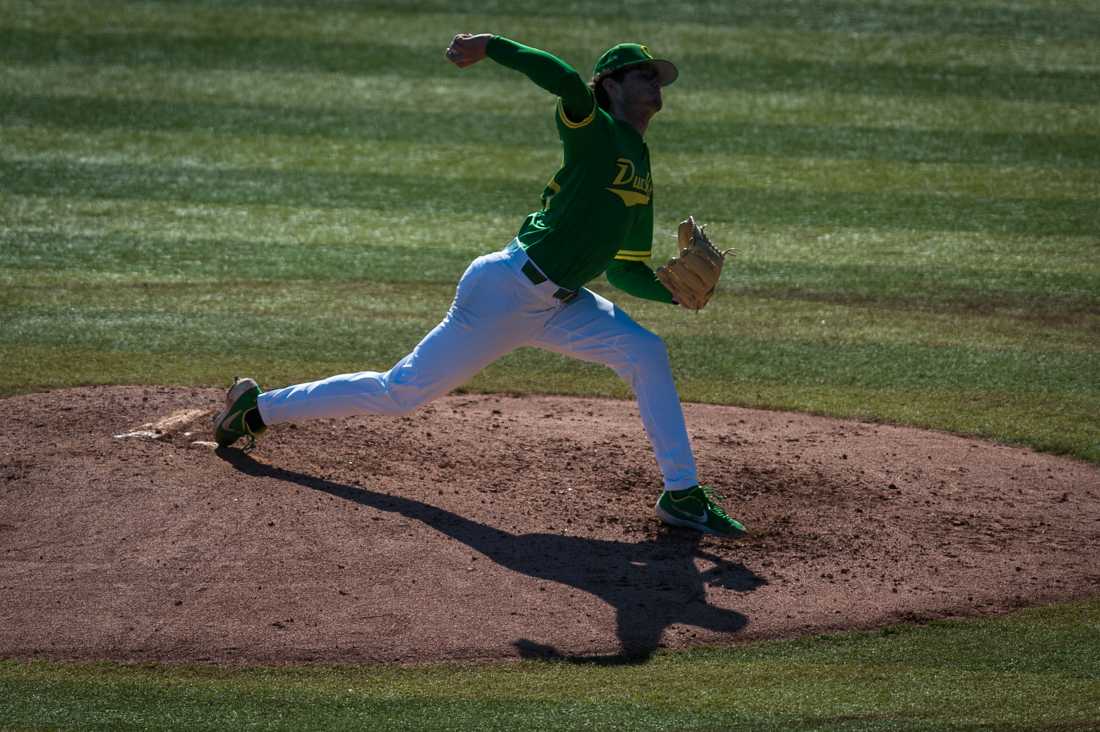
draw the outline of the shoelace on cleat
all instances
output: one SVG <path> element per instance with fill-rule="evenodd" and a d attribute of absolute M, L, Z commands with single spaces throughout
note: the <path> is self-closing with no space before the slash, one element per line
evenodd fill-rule
<path fill-rule="evenodd" d="M 722 499 L 723 497 L 715 493 L 713 489 L 708 486 L 700 486 L 707 500 L 709 510 L 724 520 L 731 520 L 722 507 L 715 500 Z"/>

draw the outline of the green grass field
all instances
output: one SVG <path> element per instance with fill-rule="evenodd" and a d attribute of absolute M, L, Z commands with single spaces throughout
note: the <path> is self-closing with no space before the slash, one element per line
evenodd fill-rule
<path fill-rule="evenodd" d="M 708 222 L 717 241 L 741 250 L 716 300 L 699 315 L 618 295 L 602 280 L 592 284 L 666 339 L 684 399 L 885 421 L 957 432 L 1100 462 L 1100 5 L 1090 0 L 748 0 L 732 3 L 637 0 L 629 5 L 587 2 L 385 2 L 258 0 L 0 0 L 0 395 L 86 384 L 220 385 L 245 372 L 268 386 L 393 363 L 439 320 L 469 259 L 506 244 L 560 159 L 549 98 L 524 78 L 488 62 L 459 72 L 441 54 L 454 32 L 489 30 L 554 51 L 586 73 L 602 49 L 623 39 L 641 40 L 682 70 L 650 132 L 657 206 L 657 259 L 672 255 L 675 223 L 689 212 Z M 1095 601 L 986 622 L 660 657 L 642 668 L 598 669 L 546 664 L 471 668 L 229 671 L 0 664 L 0 728 L 228 727 L 351 728 L 373 718 L 393 727 L 556 727 L 830 729 L 1100 729 L 1099 604 Z M 491 366 L 468 386 L 479 390 L 629 396 L 613 373 L 524 349 Z"/>
<path fill-rule="evenodd" d="M 230 669 L 205 667 L 131 667 L 0 662 L 0 722 L 14 729 L 319 729 L 514 730 L 518 729 L 699 730 L 1012 730 L 1097 729 L 1100 687 L 1100 602 L 1024 611 L 1012 617 L 982 622 L 938 622 L 922 628 L 904 627 L 871 633 L 758 644 L 733 650 L 702 650 L 678 654 L 660 654 L 644 665 L 597 667 L 531 661 L 512 665 L 438 665 L 416 668 L 375 667 Z"/>

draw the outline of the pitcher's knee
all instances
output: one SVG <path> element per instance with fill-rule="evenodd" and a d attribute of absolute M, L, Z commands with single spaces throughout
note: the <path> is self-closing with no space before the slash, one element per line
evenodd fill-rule
<path fill-rule="evenodd" d="M 639 380 L 658 373 L 667 372 L 670 368 L 670 362 L 666 345 L 660 337 L 646 330 L 641 330 L 631 336 L 630 340 L 624 344 L 624 357 L 621 362 L 612 366 L 620 377 L 633 384 Z"/>
<path fill-rule="evenodd" d="M 637 333 L 631 340 L 629 348 L 633 360 L 643 363 L 668 363 L 669 360 L 667 346 L 659 336 L 647 330 L 643 330 Z"/>
<path fill-rule="evenodd" d="M 385 413 L 390 416 L 400 416 L 407 415 L 434 398 L 433 394 L 422 389 L 403 384 L 389 384 L 387 390 L 388 402 Z"/>

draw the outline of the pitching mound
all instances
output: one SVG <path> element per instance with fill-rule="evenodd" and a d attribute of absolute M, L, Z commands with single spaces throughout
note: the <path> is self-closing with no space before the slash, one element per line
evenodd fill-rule
<path fill-rule="evenodd" d="M 717 406 L 685 405 L 702 473 L 753 534 L 733 543 L 661 526 L 651 510 L 661 481 L 633 403 L 544 397 L 451 396 L 404 418 L 366 418 L 273 428 L 252 454 L 212 449 L 208 425 L 219 391 L 126 387 L 80 389 L 4 399 L 0 441 L 0 656 L 140 661 L 293 662 L 417 661 L 542 656 L 611 663 L 644 659 L 656 650 L 990 612 L 1100 592 L 1100 470 L 1080 462 L 919 430 Z"/>

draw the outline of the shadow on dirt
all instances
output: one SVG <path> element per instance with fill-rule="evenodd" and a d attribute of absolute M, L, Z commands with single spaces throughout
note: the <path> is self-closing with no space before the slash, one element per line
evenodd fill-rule
<path fill-rule="evenodd" d="M 541 533 L 513 534 L 413 499 L 376 492 L 260 463 L 235 449 L 218 449 L 217 454 L 244 474 L 282 480 L 378 510 L 397 514 L 418 521 L 462 543 L 504 567 L 531 577 L 560 583 L 594 595 L 615 608 L 620 653 L 595 656 L 569 656 L 553 647 L 522 638 L 513 643 L 521 656 L 597 665 L 637 664 L 647 661 L 660 645 L 663 632 L 672 624 L 688 625 L 723 633 L 738 633 L 749 621 L 737 611 L 718 608 L 706 603 L 706 586 L 718 586 L 738 592 L 750 592 L 767 582 L 741 564 L 730 562 L 699 548 L 701 536 L 693 531 L 669 529 L 655 538 L 634 543 Z M 696 565 L 697 558 L 714 564 L 702 573 Z"/>

